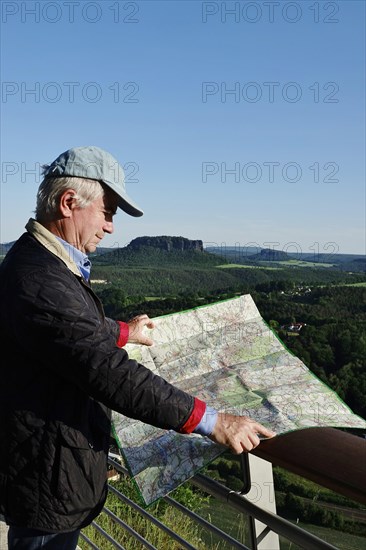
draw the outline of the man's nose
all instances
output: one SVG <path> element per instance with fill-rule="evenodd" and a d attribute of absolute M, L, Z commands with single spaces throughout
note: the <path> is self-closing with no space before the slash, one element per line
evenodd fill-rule
<path fill-rule="evenodd" d="M 114 230 L 114 226 L 113 221 L 106 221 L 103 228 L 104 232 L 111 234 L 112 234 Z"/>

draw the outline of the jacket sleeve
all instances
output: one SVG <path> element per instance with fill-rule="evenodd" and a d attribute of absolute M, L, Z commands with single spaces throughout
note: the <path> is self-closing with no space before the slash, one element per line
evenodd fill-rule
<path fill-rule="evenodd" d="M 192 433 L 200 422 L 206 410 L 206 403 L 205 403 L 196 397 L 194 399 L 194 406 L 192 411 L 189 417 L 183 426 L 178 430 L 182 433 Z"/>
<path fill-rule="evenodd" d="M 117 321 L 110 318 L 105 319 L 107 327 L 109 324 L 111 332 L 115 335 L 115 342 L 118 347 L 123 347 L 127 344 L 128 340 L 129 332 L 129 328 L 128 323 L 121 321 Z"/>
<path fill-rule="evenodd" d="M 125 415 L 164 429 L 171 429 L 189 434 L 199 422 L 204 412 L 205 404 L 191 395 L 179 389 L 134 360 L 130 359 L 126 351 L 116 346 L 116 333 L 111 330 L 110 323 L 105 318 L 100 304 L 90 289 L 85 288 L 71 272 L 64 270 L 46 272 L 42 270 L 27 274 L 26 280 L 18 282 L 16 291 L 12 300 L 10 323 L 10 331 L 17 345 L 39 366 L 40 376 L 47 376 L 50 371 L 64 382 L 75 385 L 95 399 L 108 407 Z"/>
<path fill-rule="evenodd" d="M 129 327 L 127 323 L 121 321 L 117 321 L 119 328 L 119 333 L 117 341 L 117 345 L 118 347 L 122 347 L 126 345 L 128 341 L 129 333 Z"/>
<path fill-rule="evenodd" d="M 202 401 L 195 396 L 193 408 L 191 413 L 184 425 L 178 430 L 182 433 L 192 433 L 201 421 L 206 410 L 206 404 Z M 116 341 L 116 345 L 121 348 L 125 346 L 128 341 L 129 331 L 129 327 L 127 323 L 120 321 L 116 321 L 110 318 L 106 318 L 106 322 L 110 324 L 112 332 L 116 332 L 116 324 L 118 328 L 117 331 Z"/>

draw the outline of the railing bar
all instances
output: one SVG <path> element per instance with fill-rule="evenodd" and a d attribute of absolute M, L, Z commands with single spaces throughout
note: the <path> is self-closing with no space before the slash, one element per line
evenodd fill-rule
<path fill-rule="evenodd" d="M 312 534 L 302 529 L 281 517 L 276 515 L 257 506 L 238 493 L 236 493 L 212 479 L 202 474 L 197 474 L 191 480 L 191 482 L 210 493 L 212 495 L 226 502 L 239 511 L 244 512 L 254 517 L 269 527 L 273 531 L 309 550 L 338 550 L 336 547 L 324 541 Z"/>
<path fill-rule="evenodd" d="M 161 529 L 170 535 L 170 536 L 189 550 L 196 550 L 196 548 L 189 543 L 168 527 L 141 507 L 112 486 L 109 484 L 109 489 L 122 500 L 128 504 L 136 510 L 142 515 L 147 518 Z"/>
<path fill-rule="evenodd" d="M 147 518 L 151 521 L 161 529 L 167 533 L 174 539 L 190 550 L 196 550 L 194 546 L 193 546 L 184 539 L 178 535 L 172 530 L 149 513 L 140 506 L 114 488 L 113 486 L 109 485 L 109 489 L 117 495 L 121 499 L 135 509 L 142 515 Z M 120 464 L 116 461 L 108 457 L 108 462 L 116 468 L 116 470 L 121 472 L 128 477 L 131 477 L 127 469 Z"/>
<path fill-rule="evenodd" d="M 116 460 L 109 457 L 108 458 L 108 463 L 115 467 L 116 470 L 121 472 L 127 476 L 127 477 L 131 477 L 131 476 L 128 470 L 118 462 Z"/>
<path fill-rule="evenodd" d="M 108 515 L 117 523 L 127 531 L 142 544 L 147 548 L 151 550 L 157 550 L 157 548 L 150 543 L 130 526 L 122 520 L 115 515 L 112 511 L 105 507 L 104 506 L 103 511 L 104 512 Z"/>
<path fill-rule="evenodd" d="M 306 548 L 306 550 L 338 550 L 336 547 L 324 541 L 285 519 L 272 513 L 262 509 L 250 502 L 244 497 L 239 494 L 232 491 L 208 477 L 202 474 L 197 474 L 189 480 L 190 482 L 206 491 L 213 496 L 225 501 L 232 507 L 237 509 L 241 512 L 251 516 L 269 526 L 270 529 L 280 535 Z M 116 469 L 130 476 L 129 471 L 109 458 L 110 463 L 116 466 Z"/>
<path fill-rule="evenodd" d="M 180 509 L 181 512 L 187 515 L 213 532 L 231 544 L 235 547 L 244 550 L 250 550 L 249 548 L 236 540 L 229 535 L 210 523 L 206 520 L 200 516 L 189 510 L 185 507 L 167 495 L 164 500 L 168 501 L 175 507 Z M 124 474 L 130 477 L 130 475 L 127 469 L 113 459 L 109 457 L 108 462 L 116 468 L 116 470 L 120 471 Z"/>
<path fill-rule="evenodd" d="M 176 507 L 180 509 L 181 512 L 189 516 L 193 519 L 199 523 L 203 525 L 226 541 L 233 545 L 233 546 L 243 550 L 251 550 L 246 546 L 234 539 L 229 535 L 210 523 L 200 516 L 192 512 L 176 501 L 170 497 L 166 496 L 164 500 L 172 501 L 171 504 Z M 129 477 L 131 477 L 127 469 L 113 459 L 109 457 L 108 462 L 112 465 L 119 471 Z"/>
<path fill-rule="evenodd" d="M 103 528 L 94 521 L 93 520 L 92 525 L 96 530 L 97 530 L 114 546 L 120 550 L 125 550 L 125 548 L 113 539 Z"/>
<path fill-rule="evenodd" d="M 84 533 L 80 532 L 80 537 L 86 541 L 94 550 L 100 550 L 99 547 L 94 544 Z"/>
<path fill-rule="evenodd" d="M 258 550 L 257 540 L 256 533 L 255 519 L 252 515 L 248 515 L 248 519 L 249 527 L 248 532 L 249 538 L 249 542 L 252 549 L 253 550 Z"/>
<path fill-rule="evenodd" d="M 193 519 L 198 523 L 202 525 L 217 535 L 222 539 L 229 543 L 233 546 L 240 549 L 245 550 L 250 550 L 249 548 L 232 537 L 228 534 L 223 531 L 192 511 L 188 509 L 183 505 L 169 496 L 164 497 L 164 499 L 173 506 L 177 508 L 183 513 Z"/>
<path fill-rule="evenodd" d="M 258 536 L 256 540 L 257 544 L 261 544 L 259 543 L 271 532 L 271 530 L 267 525 L 266 527 Z"/>
<path fill-rule="evenodd" d="M 250 471 L 249 458 L 248 453 L 242 453 L 240 456 L 240 460 L 241 470 L 242 476 L 243 486 L 240 492 L 243 494 L 248 494 L 251 488 L 251 476 Z"/>

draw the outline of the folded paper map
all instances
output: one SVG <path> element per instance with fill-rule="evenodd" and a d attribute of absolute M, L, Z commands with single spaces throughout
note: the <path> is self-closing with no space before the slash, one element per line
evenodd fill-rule
<path fill-rule="evenodd" d="M 154 343 L 151 347 L 129 344 L 125 347 L 130 357 L 136 360 L 178 387 L 198 397 L 218 410 L 239 415 L 246 415 L 275 431 L 278 435 L 295 430 L 318 426 L 366 429 L 366 421 L 352 412 L 339 396 L 312 373 L 302 361 L 289 352 L 262 318 L 251 296 L 245 295 L 236 298 L 153 319 L 156 327 L 148 332 Z M 112 417 L 114 434 L 125 464 L 136 483 L 143 500 L 147 505 L 162 497 L 193 476 L 206 465 L 224 452 L 225 448 L 200 435 L 184 435 L 160 429 L 113 412 Z"/>

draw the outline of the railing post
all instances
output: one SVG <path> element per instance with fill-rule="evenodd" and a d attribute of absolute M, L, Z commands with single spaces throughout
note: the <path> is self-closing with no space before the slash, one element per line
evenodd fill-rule
<path fill-rule="evenodd" d="M 271 463 L 249 453 L 248 453 L 251 483 L 251 487 L 249 492 L 245 495 L 248 500 L 263 509 L 276 514 L 276 506 L 272 467 Z M 266 527 L 268 526 L 250 516 L 251 539 L 251 543 L 253 550 L 280 550 L 279 539 L 278 535 Z"/>

